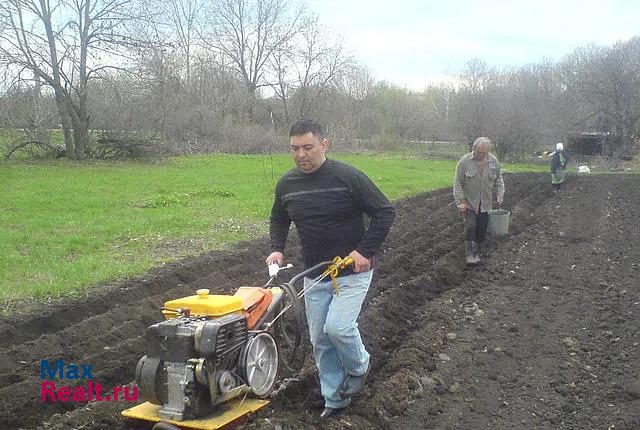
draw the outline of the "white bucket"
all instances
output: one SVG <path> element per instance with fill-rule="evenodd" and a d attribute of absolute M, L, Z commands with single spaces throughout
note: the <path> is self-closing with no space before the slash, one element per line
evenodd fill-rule
<path fill-rule="evenodd" d="M 488 211 L 489 219 L 489 230 L 493 235 L 498 236 L 506 235 L 508 232 L 510 216 L 510 211 L 503 209 L 496 209 Z"/>

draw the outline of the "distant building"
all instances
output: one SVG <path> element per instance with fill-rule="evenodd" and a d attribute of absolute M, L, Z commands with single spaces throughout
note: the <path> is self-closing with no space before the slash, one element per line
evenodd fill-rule
<path fill-rule="evenodd" d="M 576 155 L 593 156 L 599 156 L 608 157 L 613 155 L 613 150 L 610 133 L 606 132 L 569 132 L 565 138 L 566 148 Z"/>

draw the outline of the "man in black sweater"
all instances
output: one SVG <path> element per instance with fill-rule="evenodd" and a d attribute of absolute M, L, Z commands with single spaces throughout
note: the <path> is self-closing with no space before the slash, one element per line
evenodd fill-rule
<path fill-rule="evenodd" d="M 320 124 L 312 120 L 299 120 L 290 129 L 290 151 L 297 167 L 287 172 L 276 185 L 275 198 L 270 219 L 271 253 L 265 261 L 283 266 L 285 244 L 291 222 L 295 223 L 301 242 L 305 268 L 339 257 L 351 256 L 354 265 L 342 271 L 337 279 L 341 291 L 337 295 L 329 278 L 309 289 L 305 296 L 306 314 L 325 405 L 320 417 L 327 418 L 349 405 L 352 396 L 361 391 L 370 368 L 370 357 L 362 342 L 356 322 L 373 275 L 372 259 L 386 237 L 395 217 L 395 208 L 365 174 L 346 164 L 325 157 L 329 142 Z M 368 230 L 364 228 L 364 214 L 371 218 Z M 313 280 L 304 278 L 305 289 Z M 323 269 L 309 275 L 318 275 Z"/>

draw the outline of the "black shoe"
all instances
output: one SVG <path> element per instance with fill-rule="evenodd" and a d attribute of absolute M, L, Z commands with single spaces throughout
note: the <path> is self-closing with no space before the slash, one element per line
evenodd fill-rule
<path fill-rule="evenodd" d="M 367 369 L 364 374 L 359 376 L 347 375 L 342 385 L 340 392 L 340 396 L 344 399 L 352 397 L 358 394 L 363 390 L 367 376 L 368 376 L 371 366 L 369 362 Z"/>
<path fill-rule="evenodd" d="M 344 408 L 337 408 L 325 407 L 323 411 L 320 414 L 320 418 L 323 419 L 328 419 L 333 418 L 337 416 L 342 412 Z"/>

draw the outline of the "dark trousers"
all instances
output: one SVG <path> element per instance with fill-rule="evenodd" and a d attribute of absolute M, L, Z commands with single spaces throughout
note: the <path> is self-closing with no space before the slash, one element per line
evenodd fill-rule
<path fill-rule="evenodd" d="M 487 212 L 476 213 L 470 209 L 467 209 L 464 216 L 465 232 L 465 240 L 470 241 L 474 241 L 480 243 L 484 242 L 488 225 L 489 217 Z"/>

